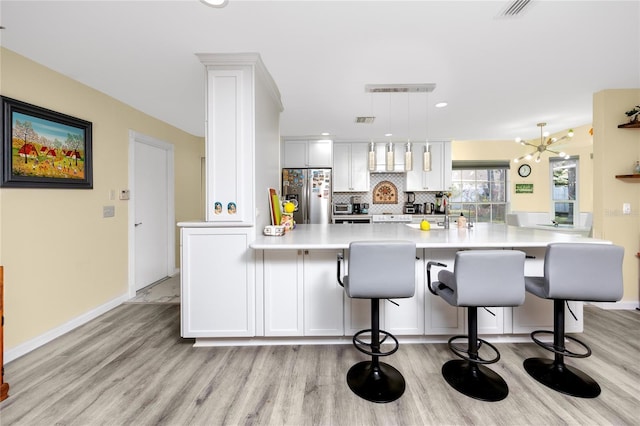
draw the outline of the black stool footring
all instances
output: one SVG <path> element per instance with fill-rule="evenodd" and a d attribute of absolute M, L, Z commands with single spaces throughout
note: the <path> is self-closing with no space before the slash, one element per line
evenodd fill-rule
<path fill-rule="evenodd" d="M 400 397 L 404 392 L 406 387 L 404 378 L 400 372 L 392 366 L 382 362 L 378 362 L 377 369 L 372 361 L 363 361 L 352 366 L 349 370 L 347 376 L 347 381 L 350 388 L 353 392 L 362 398 L 372 402 L 383 403 L 394 401 Z"/>
<path fill-rule="evenodd" d="M 465 360 L 452 360 L 445 363 L 442 368 L 442 374 L 446 381 L 456 390 L 472 398 L 484 401 L 499 401 L 505 399 L 509 392 L 507 384 L 502 377 L 487 367 Z"/>
<path fill-rule="evenodd" d="M 534 378 L 539 382 L 556 391 L 572 396 L 586 398 L 595 398 L 601 393 L 601 389 L 597 382 L 585 373 L 580 370 L 555 361 L 550 359 L 540 358 L 529 358 L 524 361 L 523 365 L 528 374 Z"/>

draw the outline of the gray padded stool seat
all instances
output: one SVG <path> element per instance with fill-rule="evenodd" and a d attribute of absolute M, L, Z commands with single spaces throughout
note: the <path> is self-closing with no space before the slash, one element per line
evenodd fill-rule
<path fill-rule="evenodd" d="M 338 256 L 338 282 L 344 286 L 347 297 L 371 299 L 371 329 L 361 330 L 353 336 L 354 346 L 360 351 L 371 356 L 371 361 L 363 361 L 352 366 L 347 375 L 347 382 L 351 390 L 359 396 L 367 400 L 380 403 L 395 401 L 405 392 L 405 381 L 401 373 L 392 366 L 379 361 L 379 357 L 394 354 L 398 348 L 398 341 L 393 335 L 379 328 L 379 299 L 413 297 L 416 283 L 415 274 L 416 243 L 405 241 L 364 241 L 350 243 L 349 250 L 348 275 L 340 278 L 341 255 Z M 386 352 L 381 352 L 380 346 L 388 336 L 395 341 L 394 347 Z M 371 335 L 369 342 L 362 340 L 360 336 L 366 333 Z M 380 333 L 385 337 L 380 340 Z"/>
<path fill-rule="evenodd" d="M 508 386 L 502 377 L 484 365 L 497 362 L 500 358 L 499 352 L 495 346 L 477 336 L 477 307 L 516 306 L 523 304 L 525 295 L 524 272 L 525 253 L 514 250 L 472 250 L 456 252 L 454 271 L 440 270 L 437 281 L 431 282 L 431 266 L 447 266 L 437 262 L 427 262 L 427 276 L 430 292 L 441 297 L 452 306 L 467 307 L 468 323 L 468 335 L 461 335 L 450 337 L 448 344 L 453 353 L 463 359 L 447 361 L 442 368 L 443 377 L 453 388 L 470 397 L 485 401 L 500 401 L 508 396 Z M 495 353 L 492 359 L 484 359 L 478 354 L 482 345 L 488 346 Z M 465 337 L 467 341 L 466 347 L 456 345 L 454 341 Z"/>
<path fill-rule="evenodd" d="M 534 342 L 546 349 L 555 353 L 555 359 L 529 358 L 524 361 L 524 367 L 529 374 L 543 384 L 555 390 L 568 395 L 587 398 L 597 397 L 601 391 L 600 386 L 590 377 L 579 369 L 565 365 L 564 357 L 584 358 L 590 355 L 591 351 L 585 343 L 573 337 L 565 335 L 565 316 L 564 306 L 568 300 L 585 301 L 613 302 L 622 299 L 623 292 L 622 262 L 625 250 L 620 246 L 605 244 L 573 243 L 553 243 L 548 246 L 545 254 L 544 277 L 526 277 L 526 290 L 539 297 L 554 300 L 554 331 L 536 330 L 530 334 Z M 565 347 L 565 339 L 575 343 L 585 350 L 580 353 L 572 352 Z M 541 342 L 536 336 L 544 333 L 553 335 L 553 344 Z"/>

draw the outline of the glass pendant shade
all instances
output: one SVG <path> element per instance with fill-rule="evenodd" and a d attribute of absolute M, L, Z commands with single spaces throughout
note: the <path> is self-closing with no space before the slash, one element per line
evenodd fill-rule
<path fill-rule="evenodd" d="M 370 149 L 368 153 L 368 170 L 371 171 L 375 171 L 376 167 L 376 155 L 375 146 L 374 142 L 370 142 Z"/>
<path fill-rule="evenodd" d="M 423 171 L 428 172 L 432 171 L 431 170 L 431 154 L 429 150 L 428 144 L 424 146 L 423 161 Z"/>
<path fill-rule="evenodd" d="M 406 149 L 404 161 L 404 167 L 405 171 L 409 171 L 413 170 L 413 157 L 411 149 L 411 144 L 409 141 L 406 146 Z"/>
<path fill-rule="evenodd" d="M 385 160 L 385 167 L 386 171 L 393 171 L 395 166 L 395 161 L 393 147 L 393 143 L 389 142 L 387 146 L 387 150 Z"/>

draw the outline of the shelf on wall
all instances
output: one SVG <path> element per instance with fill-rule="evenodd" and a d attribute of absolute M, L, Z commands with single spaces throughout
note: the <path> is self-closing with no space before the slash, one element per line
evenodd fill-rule
<path fill-rule="evenodd" d="M 636 179 L 640 180 L 640 174 L 628 174 L 626 175 L 616 175 L 615 177 L 618 179 Z"/>
<path fill-rule="evenodd" d="M 640 121 L 635 121 L 637 122 L 630 123 L 626 123 L 618 125 L 618 128 L 640 128 Z"/>

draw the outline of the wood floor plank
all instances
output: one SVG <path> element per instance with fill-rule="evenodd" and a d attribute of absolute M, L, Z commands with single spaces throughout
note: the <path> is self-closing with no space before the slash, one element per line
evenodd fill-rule
<path fill-rule="evenodd" d="M 354 395 L 347 386 L 346 374 L 351 365 L 368 358 L 349 345 L 193 348 L 193 341 L 179 337 L 179 306 L 170 304 L 125 304 L 5 366 L 5 376 L 12 386 L 10 397 L 0 404 L 0 424 L 10 425 L 310 425 L 635 425 L 640 415 L 640 315 L 638 311 L 604 311 L 594 307 L 585 308 L 585 332 L 577 336 L 591 346 L 594 355 L 585 359 L 568 359 L 567 364 L 575 366 L 595 378 L 602 388 L 602 394 L 596 399 L 573 398 L 548 389 L 531 378 L 522 367 L 523 359 L 535 356 L 551 358 L 550 354 L 533 343 L 497 343 L 502 358 L 492 369 L 504 377 L 510 388 L 509 397 L 497 403 L 477 401 L 456 392 L 443 379 L 440 371 L 443 363 L 454 357 L 444 344 L 402 344 L 398 352 L 384 360 L 402 371 L 407 383 L 406 393 L 398 400 L 388 404 L 370 403 Z"/>

